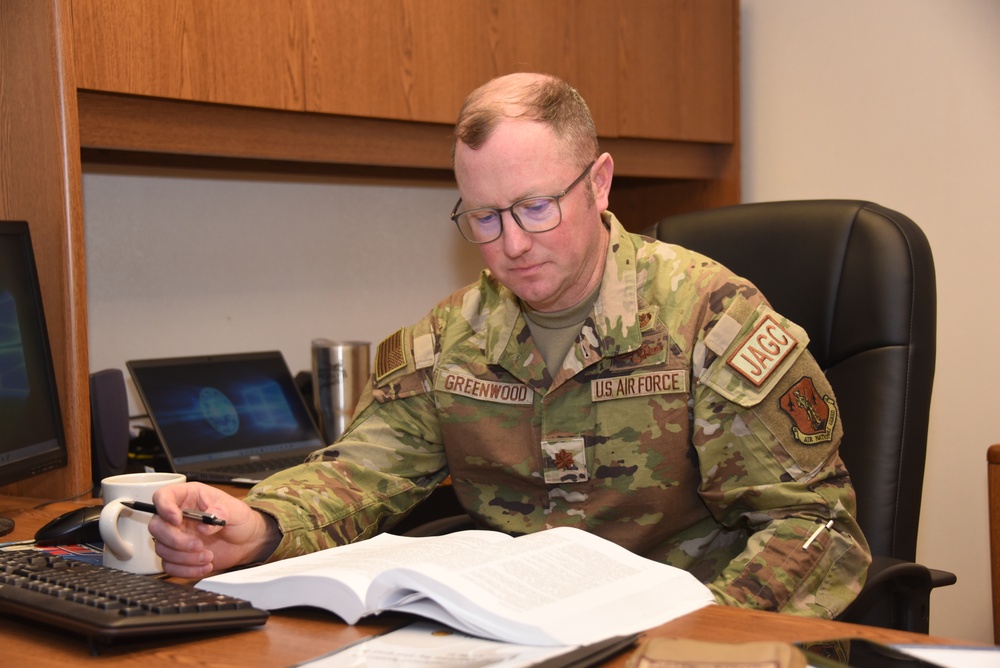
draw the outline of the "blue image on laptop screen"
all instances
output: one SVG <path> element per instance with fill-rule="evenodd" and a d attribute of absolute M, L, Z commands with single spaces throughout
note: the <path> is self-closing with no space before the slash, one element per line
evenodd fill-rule
<path fill-rule="evenodd" d="M 318 448 L 324 445 L 279 353 L 138 361 L 130 363 L 130 369 L 175 466 L 179 466 L 231 458 Z"/>

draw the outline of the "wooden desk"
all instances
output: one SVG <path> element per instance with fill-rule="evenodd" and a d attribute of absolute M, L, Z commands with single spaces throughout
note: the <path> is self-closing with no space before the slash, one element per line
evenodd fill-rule
<path fill-rule="evenodd" d="M 401 623 L 407 618 L 400 616 L 386 616 L 368 623 L 348 627 L 326 611 L 299 609 L 274 613 L 263 628 L 235 633 L 117 644 L 102 648 L 99 656 L 90 656 L 87 642 L 83 637 L 9 616 L 0 617 L 0 645 L 5 665 L 57 666 L 99 664 L 103 667 L 127 667 L 148 668 L 161 665 L 195 665 L 207 668 L 289 666 L 321 655 L 358 639 Z M 845 637 L 864 637 L 888 643 L 949 643 L 947 639 L 871 627 L 718 606 L 711 606 L 649 631 L 648 636 L 677 637 L 711 641 L 746 642 L 765 639 L 789 642 Z M 58 503 L 35 509 L 42 500 L 0 496 L 0 512 L 17 522 L 14 532 L 1 540 L 27 539 L 47 520 L 72 508 L 74 504 Z M 609 666 L 624 666 L 627 654 L 610 661 Z"/>

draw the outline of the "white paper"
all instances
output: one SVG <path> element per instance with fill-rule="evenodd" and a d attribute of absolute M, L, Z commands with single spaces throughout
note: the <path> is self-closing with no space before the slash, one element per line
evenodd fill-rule
<path fill-rule="evenodd" d="M 370 638 L 292 668 L 520 668 L 534 665 L 538 662 L 568 652 L 574 648 L 561 647 L 557 648 L 517 645 L 472 637 L 430 622 L 419 622 L 386 634 Z"/>
<path fill-rule="evenodd" d="M 905 644 L 906 645 L 892 645 L 895 649 L 924 660 L 929 661 L 944 668 L 1000 668 L 1000 648 L 993 646 L 984 647 Z"/>

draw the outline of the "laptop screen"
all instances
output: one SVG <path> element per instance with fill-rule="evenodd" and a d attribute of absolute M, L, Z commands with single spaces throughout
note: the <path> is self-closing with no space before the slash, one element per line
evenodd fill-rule
<path fill-rule="evenodd" d="M 243 458 L 247 459 L 315 450 L 325 445 L 308 411 L 280 352 L 269 352 L 128 361 L 127 365 L 156 430 L 175 469 L 182 470 L 190 466 Z"/>

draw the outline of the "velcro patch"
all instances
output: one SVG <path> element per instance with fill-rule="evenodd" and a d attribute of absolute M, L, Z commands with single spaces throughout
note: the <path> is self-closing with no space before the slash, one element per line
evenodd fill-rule
<path fill-rule="evenodd" d="M 407 357 L 404 343 L 405 339 L 405 330 L 401 328 L 386 338 L 377 346 L 374 365 L 374 374 L 377 382 L 394 372 L 405 367 L 407 363 Z"/>
<path fill-rule="evenodd" d="M 781 363 L 794 349 L 799 342 L 769 314 L 761 318 L 754 328 L 747 334 L 727 360 L 727 364 L 756 387 L 762 386 Z"/>
<path fill-rule="evenodd" d="M 506 383 L 484 380 L 460 373 L 445 372 L 440 374 L 435 381 L 435 389 L 441 391 L 487 401 L 515 405 L 532 405 L 534 398 L 534 392 L 526 385 L 519 383 Z"/>
<path fill-rule="evenodd" d="M 413 353 L 415 365 L 417 369 L 429 368 L 433 365 L 435 357 L 434 338 L 433 334 L 424 334 L 414 337 L 413 344 Z"/>
<path fill-rule="evenodd" d="M 542 441 L 544 479 L 547 484 L 561 484 L 583 482 L 589 480 L 589 473 L 587 468 L 585 443 L 582 437 L 547 441 Z"/>
<path fill-rule="evenodd" d="M 629 397 L 647 396 L 660 394 L 685 393 L 689 391 L 688 373 L 685 369 L 670 370 L 610 378 L 602 378 L 591 381 L 592 401 L 597 402 Z"/>

